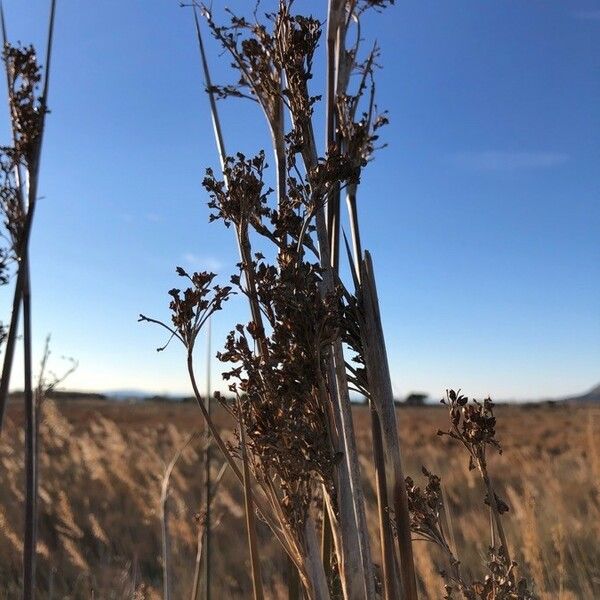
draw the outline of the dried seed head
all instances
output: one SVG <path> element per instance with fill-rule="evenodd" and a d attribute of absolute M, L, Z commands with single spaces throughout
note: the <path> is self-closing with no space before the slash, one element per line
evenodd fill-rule
<path fill-rule="evenodd" d="M 35 50 L 33 46 L 17 47 L 5 44 L 3 56 L 9 79 L 9 100 L 12 124 L 15 132 L 15 151 L 19 157 L 27 166 L 31 166 L 36 158 L 41 132 L 43 111 L 45 110 L 43 100 L 38 94 L 37 90 L 41 79 L 41 69 L 37 61 Z"/>
<path fill-rule="evenodd" d="M 211 286 L 216 274 L 207 272 L 195 272 L 191 276 L 180 266 L 176 270 L 178 275 L 187 279 L 193 284 L 182 292 L 176 288 L 170 290 L 169 294 L 172 298 L 169 307 L 172 313 L 172 323 L 187 348 L 192 348 L 198 334 L 205 322 L 214 312 L 221 310 L 223 302 L 227 301 L 231 294 L 231 286 L 222 287 L 218 285 Z"/>
<path fill-rule="evenodd" d="M 440 402 L 448 407 L 451 424 L 451 429 L 447 431 L 439 431 L 438 435 L 447 435 L 463 443 L 470 453 L 472 459 L 485 461 L 485 450 L 487 446 L 492 446 L 501 453 L 501 446 L 495 436 L 496 419 L 493 412 L 493 402 L 489 397 L 482 402 L 473 399 L 470 403 L 467 397 L 453 390 L 448 390 L 445 398 Z"/>
<path fill-rule="evenodd" d="M 264 188 L 263 175 L 266 164 L 264 150 L 256 156 L 247 160 L 243 154 L 238 153 L 235 158 L 227 157 L 223 168 L 224 180 L 217 180 L 212 169 L 208 169 L 202 184 L 210 195 L 209 207 L 215 211 L 210 216 L 211 221 L 222 219 L 228 227 L 231 222 L 238 226 L 243 226 L 256 221 L 260 222 L 263 217 L 271 215 L 267 205 L 267 198 L 272 190 Z"/>

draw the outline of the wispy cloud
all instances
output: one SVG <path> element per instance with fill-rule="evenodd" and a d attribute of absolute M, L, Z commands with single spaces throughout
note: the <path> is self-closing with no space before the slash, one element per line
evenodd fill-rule
<path fill-rule="evenodd" d="M 449 156 L 449 161 L 454 165 L 461 168 L 482 171 L 508 171 L 551 168 L 564 164 L 570 158 L 564 153 L 543 151 L 539 152 L 516 152 L 494 151 L 482 151 L 480 152 L 471 152 L 457 153 Z"/>
<path fill-rule="evenodd" d="M 590 10 L 579 10 L 572 13 L 574 17 L 578 19 L 587 20 L 600 21 L 600 9 L 594 9 Z"/>
<path fill-rule="evenodd" d="M 183 266 L 192 270 L 199 270 L 217 272 L 221 270 L 224 264 L 218 259 L 216 257 L 200 255 L 190 252 L 182 255 L 181 259 L 184 263 Z"/>

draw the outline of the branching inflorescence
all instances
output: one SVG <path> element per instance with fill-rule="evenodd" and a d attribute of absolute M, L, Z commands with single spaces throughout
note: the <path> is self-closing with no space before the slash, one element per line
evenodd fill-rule
<path fill-rule="evenodd" d="M 493 525 L 500 534 L 501 542 L 497 544 L 493 533 L 486 565 L 487 573 L 483 580 L 467 582 L 461 572 L 460 563 L 449 543 L 443 522 L 444 504 L 440 478 L 423 467 L 422 471 L 427 480 L 426 488 L 421 488 L 408 476 L 406 480 L 412 531 L 416 538 L 436 544 L 446 555 L 448 567 L 440 572 L 446 581 L 444 599 L 451 600 L 461 597 L 465 600 L 486 600 L 493 598 L 500 600 L 535 600 L 526 579 L 516 577 L 517 564 L 511 560 L 500 518 L 510 508 L 493 490 L 487 467 L 486 451 L 489 446 L 501 452 L 501 447 L 496 437 L 496 419 L 494 415 L 493 403 L 489 397 L 482 402 L 470 400 L 459 391 L 449 390 L 441 402 L 448 408 L 451 428 L 446 431 L 439 431 L 437 435 L 446 435 L 457 441 L 468 451 L 470 469 L 478 469 L 485 486 L 484 502 L 492 511 Z"/>
<path fill-rule="evenodd" d="M 394 402 L 371 257 L 361 249 L 356 193 L 363 171 L 381 146 L 379 134 L 389 117 L 376 109 L 374 76 L 380 51 L 376 44 L 361 57 L 361 18 L 367 10 L 381 11 L 394 2 L 383 0 L 333 0 L 329 3 L 326 32 L 327 54 L 325 94 L 313 92 L 314 63 L 325 27 L 316 17 L 292 14 L 293 1 L 281 0 L 262 22 L 255 13 L 252 21 L 228 11 L 229 23 L 218 25 L 208 7 L 192 2 L 222 174 L 208 168 L 202 185 L 209 196 L 210 221 L 219 221 L 233 231 L 241 259 L 228 287 L 211 286 L 215 275 L 179 273 L 194 284 L 183 293 L 172 289 L 173 326 L 142 316 L 141 320 L 158 323 L 186 345 L 191 383 L 208 426 L 229 465 L 244 486 L 255 599 L 263 596 L 253 511 L 267 523 L 295 567 L 307 598 L 375 598 L 378 588 L 387 600 L 418 598 L 410 533 L 441 545 L 451 562 L 447 593 L 450 598 L 455 586 L 469 599 L 458 565 L 439 522 L 443 506 L 439 478 L 425 470 L 428 482 L 424 490 L 404 478 Z M 193 344 L 204 322 L 233 293 L 233 288 L 248 300 L 251 320 L 234 326 L 217 357 L 225 366 L 223 377 L 235 402 L 216 396 L 236 423 L 233 442 L 226 443 L 203 406 L 194 377 Z M 380 538 L 383 560 L 383 581 L 375 580 L 349 392 L 350 388 L 364 394 L 371 407 Z M 272 142 L 274 173 L 270 178 L 264 150 L 253 156 L 226 153 L 216 101 L 230 98 L 252 100 L 262 109 Z M 451 392 L 448 397 L 453 428 L 447 434 L 465 444 L 488 489 L 488 501 L 497 519 L 505 505 L 492 491 L 485 455 L 487 446 L 496 446 L 491 403 L 475 404 L 464 410 L 463 397 Z M 197 13 L 203 14 L 213 36 L 230 58 L 236 81 L 219 86 L 211 81 Z M 339 277 L 340 194 L 346 194 L 353 245 L 347 245 L 355 293 L 351 293 Z M 506 579 L 513 573 L 500 521 L 496 522 L 501 543 L 493 553 L 497 573 L 506 558 Z M 325 97 L 325 145 L 320 150 L 315 131 L 315 116 Z M 344 357 L 348 346 L 356 353 L 353 363 Z M 317 547 L 316 534 L 320 528 L 323 547 Z M 499 575 L 493 589 L 501 590 Z"/>

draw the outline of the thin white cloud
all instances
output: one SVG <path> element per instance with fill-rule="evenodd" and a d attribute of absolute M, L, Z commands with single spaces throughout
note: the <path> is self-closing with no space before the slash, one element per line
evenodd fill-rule
<path fill-rule="evenodd" d="M 480 171 L 508 171 L 551 168 L 564 164 L 570 158 L 564 153 L 543 151 L 539 152 L 515 152 L 493 151 L 484 151 L 480 152 L 467 152 L 454 154 L 449 157 L 451 163 L 457 167 Z"/>
<path fill-rule="evenodd" d="M 181 258 L 184 263 L 184 267 L 194 270 L 199 270 L 217 272 L 221 270 L 223 266 L 223 264 L 217 257 L 198 255 L 192 252 L 183 254 Z"/>
<path fill-rule="evenodd" d="M 581 10 L 573 12 L 573 16 L 578 19 L 587 20 L 600 21 L 600 9 L 595 9 L 591 10 Z"/>

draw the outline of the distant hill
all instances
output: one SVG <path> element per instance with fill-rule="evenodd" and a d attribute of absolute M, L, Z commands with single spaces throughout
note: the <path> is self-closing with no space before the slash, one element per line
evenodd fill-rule
<path fill-rule="evenodd" d="M 49 392 L 47 396 L 52 399 L 61 400 L 107 400 L 107 396 L 103 393 L 72 391 L 55 390 L 50 392 Z M 10 398 L 15 399 L 23 399 L 23 391 L 10 392 Z"/>
<path fill-rule="evenodd" d="M 600 384 L 583 394 L 576 396 L 568 397 L 563 400 L 571 403 L 600 403 Z"/>

